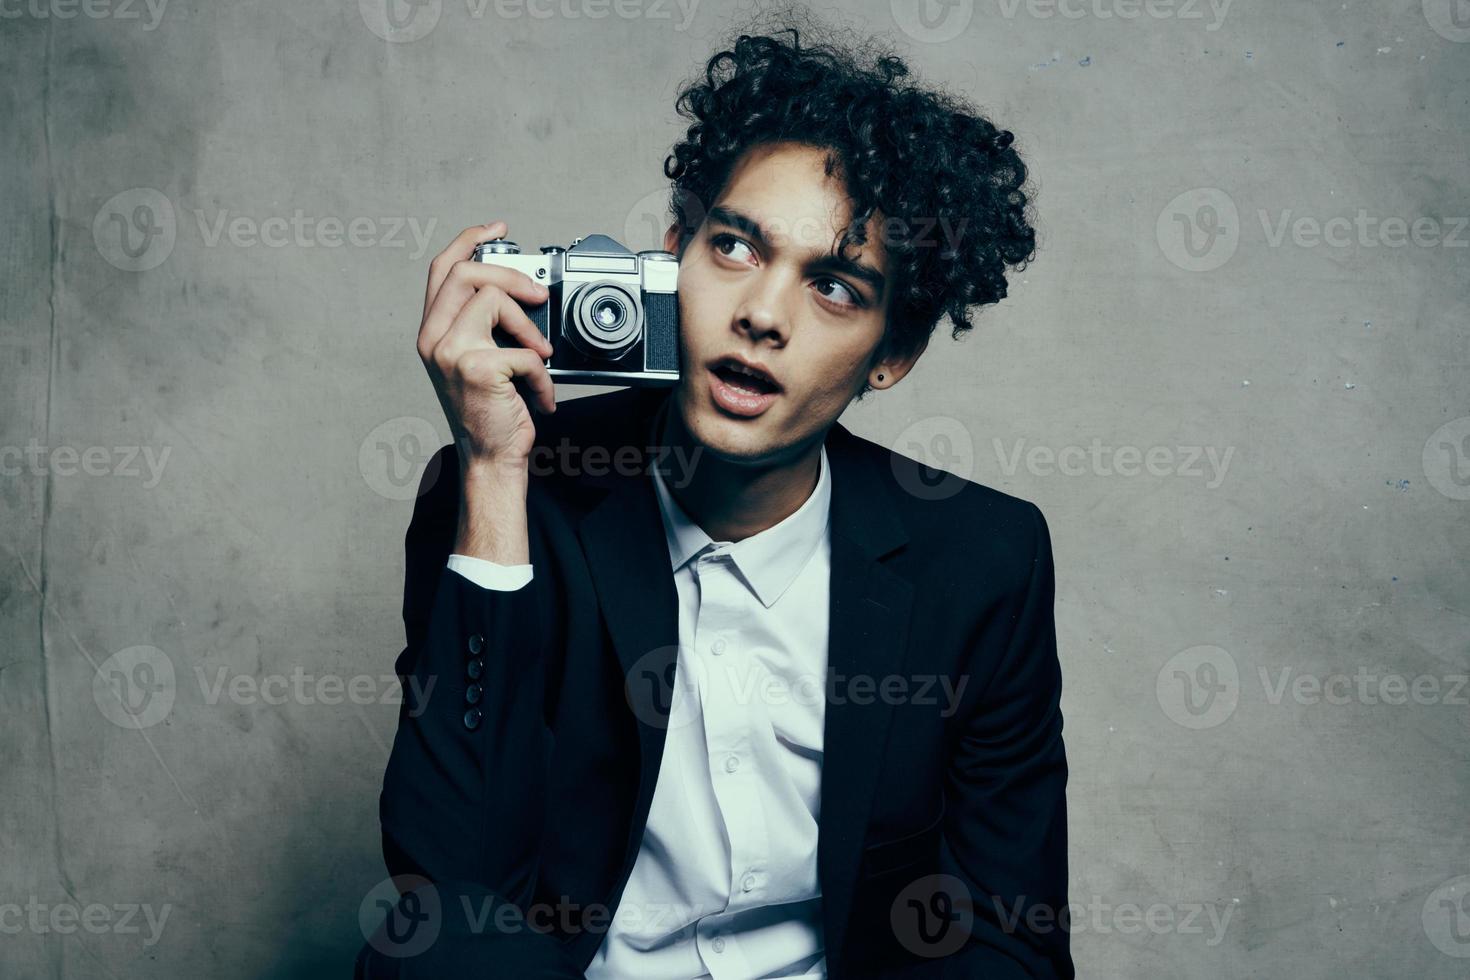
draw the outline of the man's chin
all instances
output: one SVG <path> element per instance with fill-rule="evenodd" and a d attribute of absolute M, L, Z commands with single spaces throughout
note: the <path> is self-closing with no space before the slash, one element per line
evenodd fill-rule
<path fill-rule="evenodd" d="M 724 461 L 739 465 L 766 465 L 779 461 L 784 447 L 771 440 L 772 427 L 768 416 L 749 418 L 726 417 L 713 405 L 690 405 L 682 397 L 677 403 L 684 426 L 694 441 L 705 451 Z"/>

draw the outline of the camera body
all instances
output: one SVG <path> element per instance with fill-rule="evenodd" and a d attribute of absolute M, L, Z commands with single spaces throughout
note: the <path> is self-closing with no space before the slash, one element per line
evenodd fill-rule
<path fill-rule="evenodd" d="M 648 387 L 674 385 L 679 381 L 677 258 L 667 251 L 632 252 L 608 236 L 595 234 L 576 239 L 570 247 L 542 246 L 538 255 L 522 254 L 516 243 L 497 238 L 476 247 L 473 260 L 516 269 L 549 289 L 549 299 L 539 306 L 522 308 L 553 346 L 553 355 L 545 362 L 552 379 L 576 383 Z"/>

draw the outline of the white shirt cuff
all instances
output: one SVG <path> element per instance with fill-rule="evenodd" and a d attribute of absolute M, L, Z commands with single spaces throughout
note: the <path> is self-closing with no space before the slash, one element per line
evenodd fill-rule
<path fill-rule="evenodd" d="M 447 567 L 482 588 L 499 591 L 517 591 L 533 579 L 533 568 L 532 564 L 504 565 L 483 559 L 452 553 L 448 558 Z"/>

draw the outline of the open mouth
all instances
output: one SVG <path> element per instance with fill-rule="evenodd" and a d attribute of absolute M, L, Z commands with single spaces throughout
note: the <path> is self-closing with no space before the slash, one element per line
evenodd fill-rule
<path fill-rule="evenodd" d="M 766 376 L 738 365 L 734 362 L 726 360 L 718 363 L 712 368 L 713 373 L 727 385 L 740 392 L 755 395 L 773 394 L 780 391 L 780 386 Z"/>
<path fill-rule="evenodd" d="M 782 389 L 778 382 L 765 370 L 732 357 L 724 357 L 710 366 L 710 394 L 716 406 L 728 414 L 748 418 L 760 415 L 775 401 Z"/>

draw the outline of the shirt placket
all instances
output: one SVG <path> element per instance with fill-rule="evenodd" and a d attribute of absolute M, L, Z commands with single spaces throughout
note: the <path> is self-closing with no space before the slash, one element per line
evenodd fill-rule
<path fill-rule="evenodd" d="M 751 724 L 755 715 L 742 703 L 738 680 L 744 651 L 741 647 L 741 621 L 750 613 L 746 587 L 735 573 L 730 555 L 715 551 L 701 556 L 694 565 L 700 597 L 693 641 L 694 658 L 700 662 L 700 698 L 711 782 L 730 846 L 729 901 L 723 914 L 708 917 L 699 928 L 701 952 L 714 980 L 746 975 L 747 965 L 735 937 L 727 932 L 729 919 L 742 910 L 763 904 L 769 859 L 768 830 L 760 796 L 761 774 Z"/>

